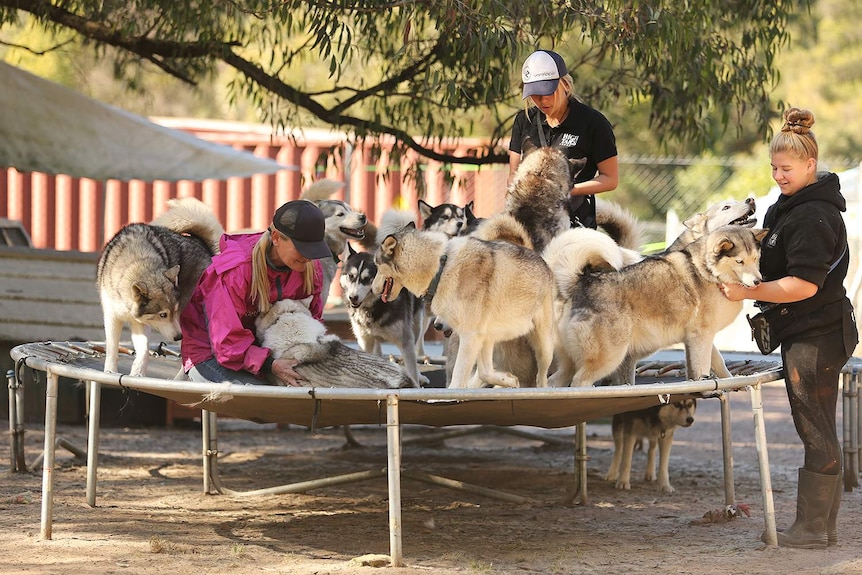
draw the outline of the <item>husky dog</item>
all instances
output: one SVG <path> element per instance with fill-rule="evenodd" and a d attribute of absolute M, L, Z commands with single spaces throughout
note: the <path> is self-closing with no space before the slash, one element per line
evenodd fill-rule
<path fill-rule="evenodd" d="M 445 203 L 433 206 L 421 199 L 418 199 L 418 210 L 423 222 L 422 227 L 423 231 L 434 231 L 441 232 L 451 238 L 462 234 L 462 230 L 467 226 L 467 218 L 466 209 L 472 209 L 473 202 L 467 204 L 468 207 L 463 208 L 451 203 Z"/>
<path fill-rule="evenodd" d="M 506 202 L 504 211 L 520 223 L 527 230 L 534 250 L 541 253 L 552 238 L 570 228 L 571 224 L 567 208 L 567 204 L 573 181 L 572 164 L 559 149 L 549 147 L 535 148 L 525 155 L 514 175 L 506 195 Z"/>
<path fill-rule="evenodd" d="M 616 371 L 622 383 L 633 383 L 636 360 L 679 341 L 685 344 L 688 379 L 709 378 L 714 335 L 731 323 L 741 310 L 741 304 L 726 299 L 717 287 L 718 283 L 739 283 L 751 287 L 760 284 L 760 242 L 769 230 L 723 226 L 688 244 L 684 250 L 651 256 L 631 265 L 624 265 L 618 245 L 604 243 L 602 232 L 586 229 L 571 229 L 554 239 L 544 255 L 555 275 L 558 301 L 557 350 L 558 371 L 551 377 L 551 385 L 589 386 Z M 606 268 L 610 264 L 616 271 L 594 271 L 595 267 Z"/>
<path fill-rule="evenodd" d="M 633 451 L 637 440 L 645 438 L 649 441 L 645 471 L 645 481 L 656 481 L 655 458 L 656 445 L 659 450 L 659 462 L 658 483 L 661 491 L 671 493 L 675 490 L 670 484 L 668 467 L 674 432 L 677 427 L 688 427 L 693 424 L 696 407 L 696 400 L 692 398 L 635 411 L 615 414 L 612 420 L 612 432 L 614 444 L 614 453 L 612 462 L 604 479 L 615 482 L 616 489 L 630 489 Z"/>
<path fill-rule="evenodd" d="M 726 200 L 712 205 L 704 212 L 697 213 L 684 221 L 685 230 L 681 233 L 671 245 L 666 248 L 665 252 L 679 251 L 692 242 L 713 230 L 724 225 L 734 225 L 751 228 L 756 224 L 757 219 L 753 217 L 756 211 L 755 198 L 748 198 L 744 201 L 732 200 Z M 713 346 L 712 355 L 712 369 L 719 378 L 728 378 L 732 376 L 727 368 L 723 357 L 717 348 Z"/>
<path fill-rule="evenodd" d="M 313 317 L 308 308 L 311 297 L 301 300 L 285 299 L 275 303 L 269 311 L 256 319 L 255 325 L 257 337 L 261 345 L 270 349 L 274 359 L 289 358 L 300 361 L 294 368 L 311 387 L 351 387 L 390 388 L 413 387 L 414 383 L 400 366 L 385 359 L 344 345 L 337 336 L 327 333 L 324 325 Z"/>
<path fill-rule="evenodd" d="M 665 251 L 679 251 L 690 243 L 713 230 L 725 225 L 736 225 L 751 228 L 756 224 L 757 219 L 753 217 L 756 211 L 755 198 L 748 198 L 744 201 L 734 200 L 726 200 L 712 205 L 704 212 L 699 212 L 682 222 L 686 228 Z"/>
<path fill-rule="evenodd" d="M 104 371 L 117 373 L 119 343 L 124 322 L 129 324 L 135 355 L 131 370 L 133 376 L 145 375 L 149 352 L 149 329 L 154 327 L 169 341 L 181 340 L 180 313 L 189 300 L 200 276 L 218 251 L 218 242 L 223 233 L 222 225 L 208 207 L 196 198 L 169 199 L 169 209 L 150 224 L 134 223 L 124 226 L 105 246 L 98 261 L 96 282 L 104 317 L 106 354 Z"/>
<path fill-rule="evenodd" d="M 324 306 L 328 299 L 330 287 L 337 273 L 339 264 L 346 255 L 348 242 L 352 240 L 363 242 L 366 238 L 367 227 L 370 225 L 365 214 L 355 210 L 348 204 L 342 200 L 329 199 L 334 192 L 344 187 L 344 183 L 328 179 L 321 179 L 310 185 L 301 195 L 301 199 L 306 199 L 315 203 L 322 210 L 325 220 L 325 240 L 332 254 L 332 258 L 327 258 L 321 261 L 323 272 L 323 288 L 321 292 Z"/>
<path fill-rule="evenodd" d="M 539 367 L 535 385 L 542 387 L 547 386 L 547 371 L 553 355 L 553 275 L 540 256 L 531 250 L 504 242 L 489 242 L 466 236 L 449 239 L 442 233 L 416 230 L 414 224 L 408 224 L 404 229 L 386 237 L 374 256 L 378 271 L 371 288 L 386 302 L 394 300 L 404 287 L 413 294 L 431 300 L 431 311 L 460 336 L 458 356 L 454 366 L 450 387 L 478 387 L 483 384 L 510 387 L 518 387 L 518 379 L 511 374 L 494 370 L 492 359 L 494 344 L 528 334 Z M 476 365 L 479 370 L 471 376 Z"/>
<path fill-rule="evenodd" d="M 373 254 L 369 252 L 356 252 L 349 245 L 349 254 L 342 267 L 340 279 L 340 283 L 347 305 L 352 329 L 360 348 L 369 353 L 381 355 L 381 343 L 394 344 L 399 350 L 406 370 L 413 381 L 420 385 L 427 382 L 427 378 L 420 375 L 418 368 L 416 346 L 421 337 L 420 328 L 424 325 L 422 312 L 424 304 L 420 299 L 407 291 L 403 291 L 393 302 L 385 303 L 371 289 L 373 280 L 377 273 Z"/>

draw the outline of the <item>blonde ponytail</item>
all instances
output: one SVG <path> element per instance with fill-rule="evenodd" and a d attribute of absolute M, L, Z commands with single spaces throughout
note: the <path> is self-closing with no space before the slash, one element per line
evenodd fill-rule
<path fill-rule="evenodd" d="M 270 289 L 267 268 L 266 258 L 272 244 L 270 230 L 266 230 L 255 244 L 252 253 L 252 272 L 251 299 L 252 303 L 257 303 L 259 313 L 266 313 L 271 307 L 271 303 L 269 300 L 269 293 Z"/>

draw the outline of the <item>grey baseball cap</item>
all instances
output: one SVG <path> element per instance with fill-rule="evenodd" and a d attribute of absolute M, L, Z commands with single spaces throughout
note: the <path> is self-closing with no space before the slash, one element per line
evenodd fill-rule
<path fill-rule="evenodd" d="M 525 61 L 522 67 L 522 76 L 523 88 L 522 99 L 532 96 L 546 96 L 554 93 L 561 78 L 568 74 L 567 68 L 563 59 L 558 53 L 546 50 L 539 50 L 532 53 Z"/>

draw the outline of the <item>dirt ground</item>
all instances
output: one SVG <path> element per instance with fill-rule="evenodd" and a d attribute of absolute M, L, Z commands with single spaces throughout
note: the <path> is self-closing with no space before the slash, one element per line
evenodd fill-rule
<path fill-rule="evenodd" d="M 529 497 L 531 504 L 513 504 L 406 479 L 402 480 L 403 551 L 406 567 L 376 569 L 399 575 L 538 573 L 672 573 L 677 574 L 862 573 L 862 488 L 844 494 L 839 521 L 839 546 L 823 551 L 768 548 L 758 540 L 763 526 L 763 511 L 749 395 L 742 392 L 731 394 L 736 502 L 750 506 L 751 515 L 724 522 L 703 522 L 704 513 L 724 508 L 719 400 L 700 400 L 694 427 L 677 431 L 671 462 L 672 495 L 642 481 L 645 453 L 636 454 L 631 491 L 619 491 L 601 478 L 613 457 L 609 423 L 588 424 L 588 504 L 565 505 L 574 484 L 572 446 L 557 446 L 487 430 L 440 443 L 404 445 L 405 467 Z M 85 501 L 86 465 L 61 448 L 57 450 L 53 539 L 40 539 L 41 473 L 5 473 L 0 488 L 0 572 L 19 574 L 98 574 L 299 573 L 303 574 L 370 573 L 376 570 L 356 559 L 367 554 L 388 555 L 389 546 L 386 479 L 318 489 L 308 493 L 247 498 L 202 494 L 200 429 L 191 428 L 102 430 L 97 508 L 90 508 Z M 285 429 L 223 419 L 219 430 L 220 466 L 223 483 L 237 491 L 385 467 L 385 429 L 369 426 L 352 428 L 362 447 L 348 448 L 341 428 L 316 432 L 293 426 Z M 777 525 L 789 525 L 795 511 L 796 471 L 803 457 L 780 381 L 763 387 Z M 42 431 L 29 424 L 26 436 L 27 462 L 35 461 L 42 448 Z M 87 444 L 84 427 L 61 426 L 58 435 L 78 446 Z M 419 427 L 404 427 L 403 439 L 428 438 L 435 431 Z M 530 430 L 561 438 L 572 438 L 573 430 Z"/>

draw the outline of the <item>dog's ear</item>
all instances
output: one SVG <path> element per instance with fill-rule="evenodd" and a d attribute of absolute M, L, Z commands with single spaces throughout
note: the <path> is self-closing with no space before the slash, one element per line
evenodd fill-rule
<path fill-rule="evenodd" d="M 388 258 L 392 257 L 397 246 L 398 240 L 394 235 L 390 234 L 384 239 L 379 248 L 380 253 Z"/>
<path fill-rule="evenodd" d="M 423 220 L 428 218 L 431 214 L 433 207 L 422 199 L 418 199 L 418 209 L 421 216 Z"/>
<path fill-rule="evenodd" d="M 137 303 L 142 304 L 149 301 L 148 291 L 148 287 L 145 283 L 140 281 L 137 281 L 132 284 L 132 288 L 134 299 Z"/>
<path fill-rule="evenodd" d="M 734 244 L 729 237 L 723 237 L 715 244 L 714 251 L 715 256 L 731 250 L 734 248 Z"/>
<path fill-rule="evenodd" d="M 298 301 L 307 309 L 310 309 L 310 305 L 313 298 L 313 296 L 309 296 L 305 298 Z"/>
<path fill-rule="evenodd" d="M 707 231 L 708 216 L 704 213 L 697 213 L 682 222 L 684 226 L 693 232 L 701 234 L 705 234 Z"/>
<path fill-rule="evenodd" d="M 401 233 L 408 233 L 412 232 L 416 230 L 416 223 L 412 221 L 408 223 L 402 228 Z"/>
<path fill-rule="evenodd" d="M 179 285 L 178 284 L 178 277 L 180 269 L 180 265 L 176 265 L 164 272 L 164 276 L 175 286 Z"/>
<path fill-rule="evenodd" d="M 755 241 L 759 243 L 767 236 L 770 230 L 767 228 L 762 229 L 752 229 L 751 231 L 753 232 Z"/>
<path fill-rule="evenodd" d="M 587 158 L 582 158 L 578 159 L 568 159 L 571 181 L 574 182 L 579 174 L 584 168 L 587 162 Z"/>
<path fill-rule="evenodd" d="M 522 159 L 533 152 L 537 150 L 538 148 L 533 142 L 530 138 L 524 138 L 522 145 L 522 151 L 521 153 Z"/>

